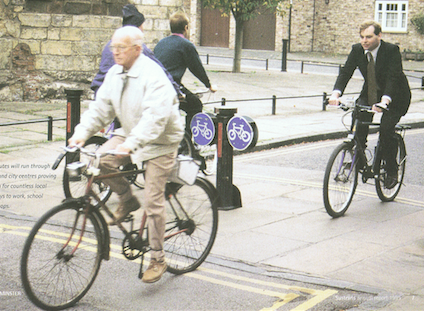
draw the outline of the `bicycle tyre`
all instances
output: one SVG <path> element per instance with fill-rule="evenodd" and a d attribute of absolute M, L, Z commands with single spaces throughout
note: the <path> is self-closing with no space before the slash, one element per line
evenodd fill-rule
<path fill-rule="evenodd" d="M 166 235 L 171 237 L 165 240 L 164 247 L 169 272 L 178 275 L 192 271 L 202 264 L 210 252 L 216 237 L 218 222 L 217 198 L 215 198 L 213 192 L 202 178 L 198 177 L 193 186 L 172 183 L 168 184 L 167 199 L 168 204 L 166 209 L 167 215 Z M 185 232 L 180 231 L 187 228 Z"/>
<path fill-rule="evenodd" d="M 200 149 L 199 153 L 200 157 L 204 159 L 205 163 L 204 164 L 204 168 L 201 169 L 204 175 L 208 176 L 212 175 L 216 173 L 217 167 L 217 151 L 216 144 L 211 145 L 203 146 Z"/>
<path fill-rule="evenodd" d="M 63 175 L 63 187 L 66 198 L 77 198 L 85 195 L 86 186 L 88 181 L 88 177 L 82 173 L 79 179 L 75 180 L 72 180 L 67 172 L 66 167 Z M 93 191 L 98 195 L 102 202 L 106 202 L 110 197 L 112 193 L 109 186 L 98 180 L 92 187 Z M 94 136 L 88 139 L 83 147 L 94 152 L 104 143 L 107 141 L 107 138 L 98 136 Z M 73 162 L 79 158 L 79 161 L 84 162 L 88 164 L 92 159 L 78 152 L 70 155 L 69 163 Z M 94 202 L 94 206 L 98 203 Z"/>
<path fill-rule="evenodd" d="M 396 158 L 398 165 L 398 182 L 395 187 L 391 189 L 387 189 L 385 186 L 385 179 L 386 175 L 385 166 L 385 162 L 379 155 L 377 159 L 375 172 L 376 170 L 375 185 L 377 194 L 380 200 L 384 202 L 389 202 L 394 200 L 398 194 L 400 190 L 404 178 L 406 159 L 406 149 L 404 141 L 400 134 L 396 133 L 396 137 L 398 144 L 398 149 Z"/>
<path fill-rule="evenodd" d="M 358 174 L 356 163 L 353 162 L 354 157 L 353 144 L 345 142 L 336 147 L 336 148 L 331 155 L 326 168 L 324 177 L 323 196 L 325 209 L 331 217 L 335 218 L 343 216 L 347 210 L 353 198 L 357 186 Z"/>
<path fill-rule="evenodd" d="M 82 240 L 73 254 L 71 252 L 79 240 L 84 216 L 84 212 L 79 203 L 75 202 L 67 202 L 53 208 L 42 216 L 33 227 L 26 240 L 21 259 L 21 279 L 25 292 L 32 303 L 44 310 L 61 310 L 74 305 L 85 295 L 93 283 L 98 273 L 101 264 L 103 239 L 100 227 L 94 214 L 88 213 Z M 66 245 L 68 238 L 70 242 Z"/>
<path fill-rule="evenodd" d="M 194 146 L 192 142 L 190 134 L 185 131 L 184 134 L 182 141 L 180 143 L 178 150 L 178 154 L 181 154 L 189 156 L 193 158 L 194 150 Z"/>

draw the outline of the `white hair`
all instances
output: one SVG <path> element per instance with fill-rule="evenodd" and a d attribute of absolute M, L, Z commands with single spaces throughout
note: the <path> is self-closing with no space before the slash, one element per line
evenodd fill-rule
<path fill-rule="evenodd" d="M 120 37 L 118 38 L 129 37 L 130 39 L 132 44 L 139 46 L 142 46 L 144 34 L 143 33 L 138 27 L 132 26 L 124 26 L 122 27 L 117 29 L 114 34 L 113 37 L 114 38 Z"/>

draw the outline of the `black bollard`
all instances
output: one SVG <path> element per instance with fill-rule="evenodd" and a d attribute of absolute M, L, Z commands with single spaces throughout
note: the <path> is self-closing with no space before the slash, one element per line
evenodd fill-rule
<path fill-rule="evenodd" d="M 237 187 L 233 185 L 233 149 L 228 140 L 227 135 L 227 124 L 237 111 L 237 108 L 217 107 L 215 109 L 217 124 L 217 157 L 218 155 L 217 167 L 216 186 L 221 202 L 220 210 L 229 210 L 241 207 L 241 199 L 240 192 Z"/>
<path fill-rule="evenodd" d="M 66 136 L 66 140 L 65 144 L 68 145 L 68 139 L 73 136 L 75 126 L 80 123 L 80 113 L 81 109 L 80 104 L 80 98 L 84 90 L 68 89 L 64 89 L 67 96 L 67 115 Z M 69 163 L 69 160 L 67 156 L 66 163 Z"/>
<path fill-rule="evenodd" d="M 288 41 L 287 39 L 283 39 L 282 57 L 281 71 L 286 72 L 287 70 L 287 55 L 288 45 Z"/>

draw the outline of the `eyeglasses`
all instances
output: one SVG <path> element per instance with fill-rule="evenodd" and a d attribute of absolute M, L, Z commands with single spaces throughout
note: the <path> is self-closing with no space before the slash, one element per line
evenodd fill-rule
<path fill-rule="evenodd" d="M 110 45 L 109 47 L 110 51 L 115 52 L 115 51 L 117 52 L 121 52 L 126 50 L 131 47 L 135 46 L 137 45 L 126 46 L 122 45 L 118 45 L 114 46 L 115 45 Z"/>

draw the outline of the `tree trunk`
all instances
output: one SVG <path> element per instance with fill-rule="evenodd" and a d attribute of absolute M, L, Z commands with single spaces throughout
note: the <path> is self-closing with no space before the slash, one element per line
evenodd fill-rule
<path fill-rule="evenodd" d="M 233 67 L 233 73 L 239 73 L 241 70 L 241 60 L 242 50 L 243 36 L 244 20 L 240 19 L 241 18 L 236 18 L 236 23 L 235 44 L 234 54 Z"/>

